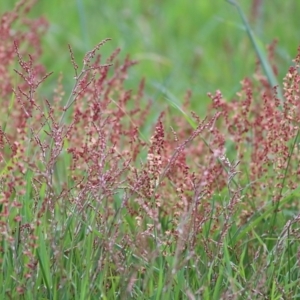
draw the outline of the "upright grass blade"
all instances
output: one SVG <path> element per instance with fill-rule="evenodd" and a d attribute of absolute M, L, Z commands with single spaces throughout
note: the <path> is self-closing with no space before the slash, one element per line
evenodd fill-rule
<path fill-rule="evenodd" d="M 281 101 L 281 104 L 283 104 L 283 96 L 282 91 L 279 85 L 275 75 L 269 62 L 267 56 L 266 51 L 265 51 L 261 41 L 257 38 L 251 28 L 246 16 L 240 6 L 236 0 L 225 0 L 229 3 L 236 7 L 237 10 L 241 18 L 253 47 L 261 64 L 269 83 L 271 87 L 278 87 L 278 96 Z"/>
<path fill-rule="evenodd" d="M 220 297 L 222 289 L 222 284 L 224 277 L 224 267 L 221 262 L 219 265 L 217 281 L 216 282 L 213 293 L 212 298 L 212 299 L 216 300 L 221 298 Z"/>
<path fill-rule="evenodd" d="M 38 231 L 39 241 L 39 247 L 36 251 L 37 256 L 41 270 L 43 281 L 47 289 L 49 299 L 52 299 L 52 291 L 53 287 L 52 282 L 50 262 L 50 255 L 48 247 L 47 249 L 45 238 L 43 233 L 41 229 L 39 227 Z"/>
<path fill-rule="evenodd" d="M 12 92 L 7 113 L 6 118 L 2 126 L 2 133 L 3 131 L 4 135 L 6 130 L 7 124 L 10 119 L 11 112 L 14 106 L 15 98 L 15 94 L 13 93 Z M 11 166 L 12 162 L 11 159 L 10 159 L 6 161 L 5 160 L 3 156 L 3 160 L 5 161 L 5 165 L 0 171 L 0 176 L 7 174 L 10 166 Z M 2 210 L 2 204 L 0 204 L 0 214 Z"/>
<path fill-rule="evenodd" d="M 11 98 L 10 100 L 8 109 L 6 119 L 2 126 L 2 131 L 5 132 L 8 120 L 10 120 L 10 118 L 11 112 L 14 106 L 15 99 L 15 95 L 16 94 L 12 93 Z"/>

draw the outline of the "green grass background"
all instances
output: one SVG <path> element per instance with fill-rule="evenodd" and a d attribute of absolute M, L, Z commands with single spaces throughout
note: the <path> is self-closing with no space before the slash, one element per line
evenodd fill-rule
<path fill-rule="evenodd" d="M 147 80 L 146 93 L 154 100 L 155 108 L 166 104 L 166 96 L 180 103 L 186 90 L 191 89 L 194 93 L 192 108 L 202 114 L 208 101 L 206 93 L 220 89 L 229 100 L 238 91 L 241 79 L 254 73 L 256 59 L 254 50 L 236 8 L 225 1 L 197 0 L 147 1 L 129 0 L 85 1 L 39 0 L 31 13 L 31 17 L 44 15 L 50 21 L 50 29 L 43 38 L 44 50 L 43 60 L 49 71 L 54 71 L 54 75 L 47 81 L 52 81 L 53 87 L 59 73 L 63 71 L 66 88 L 70 90 L 74 82 L 67 44 L 71 44 L 79 62 L 87 51 L 104 38 L 111 37 L 112 41 L 100 49 L 105 59 L 117 46 L 122 48 L 121 57 L 129 56 L 141 62 L 131 70 L 127 85 L 137 89 L 137 82 L 144 76 Z M 152 299 L 160 299 L 165 287 L 169 286 L 169 274 L 176 283 L 173 290 L 168 289 L 163 299 L 185 299 L 181 292 L 190 289 L 194 291 L 204 288 L 203 299 L 220 299 L 223 283 L 245 287 L 250 276 L 251 285 L 263 278 L 269 288 L 270 299 L 280 299 L 276 285 L 279 279 L 286 290 L 294 293 L 296 300 L 300 293 L 298 286 L 299 270 L 296 263 L 298 245 L 288 244 L 281 252 L 275 246 L 276 240 L 265 235 L 271 227 L 269 220 L 274 210 L 270 201 L 266 201 L 266 206 L 260 211 L 243 227 L 237 230 L 234 223 L 225 241 L 223 257 L 208 258 L 202 245 L 197 245 L 195 250 L 204 261 L 212 267 L 201 270 L 202 279 L 195 273 L 197 261 L 191 261 L 189 270 L 178 266 L 177 258 L 169 253 L 166 259 L 162 256 L 149 267 L 143 260 L 138 263 L 147 267 L 146 277 L 138 277 L 132 295 L 132 299 L 149 299 L 147 295 L 152 295 Z M 95 225 L 96 214 L 91 210 L 87 223 L 75 212 L 69 215 L 60 211 L 58 202 L 56 214 L 59 226 L 51 225 L 45 214 L 42 225 L 36 229 L 39 247 L 35 253 L 39 261 L 39 270 L 33 283 L 26 291 L 26 299 L 54 299 L 88 299 L 93 291 L 90 287 L 90 275 L 96 267 L 94 263 L 102 256 L 101 249 L 93 250 L 92 241 L 96 238 L 108 238 L 93 227 L 91 232 L 89 224 Z M 280 82 L 291 63 L 300 42 L 299 21 L 300 1 L 263 0 L 257 19 L 251 19 L 251 6 L 254 1 L 244 0 L 239 2 L 260 42 L 265 45 L 278 37 L 277 57 Z M 124 278 L 114 272 L 114 266 L 107 263 L 103 272 L 92 283 L 93 287 L 104 292 L 103 299 L 114 299 L 120 287 L 126 289 L 127 282 L 123 283 Z M 0 272 L 0 282 L 5 282 L 0 294 L 2 300 L 9 294 L 17 295 L 15 289 L 14 271 L 26 263 L 21 253 L 18 261 L 11 255 L 10 248 L 6 245 L 4 272 Z M 265 274 L 257 273 L 261 266 L 256 262 L 248 261 L 248 245 L 259 245 L 265 252 L 260 255 L 267 265 Z M 29 202 L 32 186 L 28 183 L 26 195 L 20 201 L 24 203 L 22 216 L 25 223 L 35 218 Z M 62 249 L 69 250 L 57 259 L 54 270 L 49 243 L 54 239 Z M 242 240 L 240 264 L 236 262 L 235 254 L 229 253 Z M 0 12 L 12 8 L 16 1 L 0 0 Z M 295 195 L 286 196 L 280 204 L 298 202 L 299 193 L 297 188 Z M 286 223 L 286 215 L 281 215 L 276 219 L 278 228 L 283 228 Z M 63 275 L 69 279 L 61 289 L 52 290 L 52 286 L 58 286 Z M 128 265 L 136 264 L 136 257 L 131 253 L 127 253 Z M 211 283 L 212 273 L 220 274 L 216 283 Z M 43 93 L 51 92 L 51 85 L 44 84 Z M 222 201 L 222 195 L 213 195 L 213 201 Z M 177 270 L 174 276 L 169 272 L 166 265 Z M 28 171 L 26 180 L 30 184 L 33 174 Z M 257 240 L 248 239 L 248 234 L 252 235 L 253 231 Z M 40 198 L 45 199 L 44 190 L 40 190 Z M 8 223 L 13 224 L 13 212 Z M 81 228 L 77 235 L 73 234 L 77 228 Z M 210 230 L 208 223 L 207 235 Z"/>
<path fill-rule="evenodd" d="M 85 52 L 89 50 L 102 39 L 109 37 L 114 39 L 100 50 L 105 58 L 117 47 L 122 48 L 121 57 L 130 54 L 131 58 L 139 60 L 139 65 L 132 69 L 127 84 L 131 87 L 136 87 L 139 79 L 143 77 L 147 79 L 146 91 L 149 97 L 161 104 L 165 99 L 165 92 L 175 101 L 180 102 L 186 90 L 190 88 L 193 92 L 193 109 L 203 114 L 207 101 L 206 93 L 220 89 L 227 98 L 233 97 L 238 90 L 242 79 L 246 76 L 250 76 L 254 72 L 256 57 L 242 22 L 235 8 L 224 0 L 217 1 L 199 0 L 201 1 L 183 0 L 162 1 L 154 0 L 145 1 L 133 0 L 120 1 L 116 0 L 65 0 L 39 0 L 33 9 L 30 16 L 44 16 L 50 21 L 50 29 L 43 40 L 45 50 L 43 59 L 49 71 L 56 72 L 51 80 L 55 81 L 59 72 L 63 71 L 65 81 L 71 89 L 73 74 L 67 44 L 71 44 L 78 60 L 80 62 Z M 299 1 L 266 0 L 261 2 L 257 18 L 253 20 L 252 8 L 253 0 L 238 1 L 249 20 L 252 28 L 262 45 L 268 45 L 275 37 L 280 41 L 276 51 L 279 64 L 279 83 L 296 53 L 300 38 Z M 0 11 L 4 11 L 12 7 L 16 1 L 1 0 Z"/>

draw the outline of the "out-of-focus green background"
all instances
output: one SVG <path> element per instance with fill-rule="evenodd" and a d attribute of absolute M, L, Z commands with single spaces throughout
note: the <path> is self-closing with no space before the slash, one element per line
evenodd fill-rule
<path fill-rule="evenodd" d="M 128 81 L 129 86 L 136 87 L 141 77 L 146 77 L 147 83 L 146 87 L 147 95 L 159 104 L 164 102 L 167 94 L 174 101 L 181 101 L 186 90 L 191 89 L 193 93 L 193 109 L 202 113 L 208 100 L 206 93 L 220 89 L 227 98 L 233 97 L 239 88 L 240 82 L 245 76 L 251 76 L 255 68 L 255 53 L 236 8 L 224 0 L 163 0 L 123 0 L 38 0 L 29 16 L 44 16 L 50 21 L 50 29 L 43 39 L 44 47 L 44 61 L 49 71 L 54 71 L 53 82 L 59 72 L 63 71 L 65 83 L 71 85 L 73 76 L 67 44 L 71 44 L 79 62 L 85 53 L 101 40 L 109 37 L 114 39 L 100 49 L 105 59 L 117 46 L 122 49 L 120 58 L 130 54 L 131 58 L 139 60 L 139 64 L 132 69 Z M 240 4 L 251 25 L 254 32 L 262 44 L 266 45 L 278 38 L 278 46 L 276 51 L 279 70 L 279 83 L 296 54 L 300 39 L 300 1 L 264 0 L 240 0 Z M 15 0 L 1 0 L 0 5 L 1 14 L 15 5 Z"/>

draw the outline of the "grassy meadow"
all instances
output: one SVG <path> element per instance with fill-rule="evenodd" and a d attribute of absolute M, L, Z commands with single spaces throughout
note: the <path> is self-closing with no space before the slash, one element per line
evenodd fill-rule
<path fill-rule="evenodd" d="M 131 71 L 127 84 L 134 86 L 142 77 L 146 77 L 147 94 L 159 105 L 169 105 L 166 101 L 166 97 L 180 103 L 186 90 L 190 88 L 193 92 L 193 110 L 204 113 L 207 102 L 206 93 L 220 89 L 228 99 L 234 97 L 240 86 L 240 81 L 254 72 L 256 59 L 255 52 L 237 10 L 225 0 L 213 5 L 208 1 L 184 1 L 180 0 L 170 1 L 151 1 L 143 2 L 134 0 L 120 1 L 99 1 L 87 0 L 62 1 L 55 0 L 51 1 L 38 1 L 29 15 L 37 17 L 43 16 L 50 22 L 50 28 L 42 38 L 43 52 L 42 62 L 55 74 L 51 80 L 55 81 L 59 72 L 63 71 L 66 83 L 73 84 L 69 75 L 73 72 L 69 61 L 68 44 L 72 45 L 76 57 L 80 61 L 85 53 L 91 49 L 100 41 L 106 38 L 113 38 L 100 52 L 107 58 L 116 48 L 121 48 L 120 58 L 124 58 L 127 54 L 134 60 L 138 60 L 139 64 Z M 297 51 L 299 36 L 297 29 L 300 25 L 300 21 L 296 13 L 300 4 L 296 1 L 288 1 L 284 4 L 280 1 L 238 1 L 251 23 L 251 27 L 263 48 L 277 38 L 276 59 L 279 70 L 278 79 L 282 79 Z M 0 12 L 12 8 L 16 1 L 1 1 Z"/>
<path fill-rule="evenodd" d="M 300 106 L 300 59 L 299 20 L 300 2 L 272 0 L 184 1 L 145 1 L 39 0 L 34 3 L 30 1 L 1 1 L 0 6 L 0 100 L 0 263 L 0 299 L 231 299 L 300 299 L 300 215 L 299 210 L 300 184 L 299 144 Z"/>

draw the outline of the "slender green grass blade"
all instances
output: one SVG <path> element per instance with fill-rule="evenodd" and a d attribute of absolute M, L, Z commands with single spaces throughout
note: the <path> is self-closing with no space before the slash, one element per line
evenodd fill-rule
<path fill-rule="evenodd" d="M 271 87 L 278 87 L 278 96 L 282 103 L 280 104 L 283 104 L 283 95 L 280 87 L 272 68 L 269 62 L 265 51 L 262 43 L 256 36 L 252 30 L 246 16 L 241 8 L 241 7 L 236 0 L 225 0 L 229 3 L 236 7 L 237 10 L 241 18 L 253 47 L 261 64 L 269 83 Z"/>

